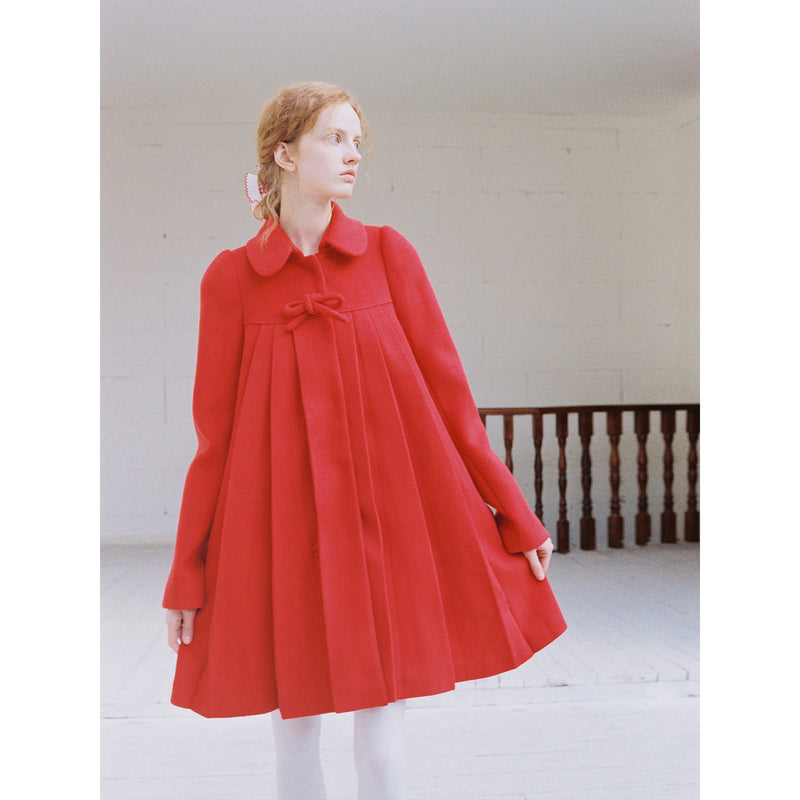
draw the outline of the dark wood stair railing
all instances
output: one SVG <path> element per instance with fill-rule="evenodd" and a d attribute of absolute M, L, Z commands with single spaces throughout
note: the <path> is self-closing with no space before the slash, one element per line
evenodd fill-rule
<path fill-rule="evenodd" d="M 558 515 L 555 527 L 557 552 L 568 553 L 570 548 L 567 453 L 570 415 L 577 416 L 580 449 L 581 518 L 579 525 L 579 542 L 581 550 L 593 550 L 597 547 L 592 495 L 593 475 L 590 449 L 594 432 L 594 414 L 605 415 L 609 449 L 608 470 L 609 488 L 607 530 L 607 541 L 610 548 L 624 547 L 624 530 L 623 501 L 620 493 L 622 460 L 620 451 L 624 415 L 633 414 L 633 427 L 637 442 L 636 458 L 637 512 L 635 516 L 635 544 L 642 546 L 650 542 L 652 525 L 648 492 L 649 466 L 647 450 L 651 413 L 659 414 L 663 448 L 661 463 L 661 478 L 663 485 L 663 510 L 660 515 L 660 542 L 673 543 L 677 541 L 677 519 L 673 489 L 675 464 L 674 447 L 677 413 L 684 415 L 688 440 L 686 502 L 683 524 L 684 542 L 699 542 L 700 530 L 697 489 L 699 474 L 698 442 L 700 431 L 700 404 L 637 404 L 631 405 L 559 406 L 534 408 L 480 408 L 479 412 L 485 426 L 490 417 L 501 417 L 504 454 L 507 467 L 514 473 L 515 417 L 532 417 L 534 511 L 544 523 L 544 417 L 554 417 L 558 500 Z"/>

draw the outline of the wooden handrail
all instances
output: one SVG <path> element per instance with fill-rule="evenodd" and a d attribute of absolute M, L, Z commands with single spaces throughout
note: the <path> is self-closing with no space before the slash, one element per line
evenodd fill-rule
<path fill-rule="evenodd" d="M 615 405 L 480 408 L 479 412 L 485 426 L 491 417 L 501 417 L 504 458 L 506 464 L 513 473 L 515 468 L 515 418 L 530 416 L 533 451 L 531 460 L 533 499 L 532 508 L 544 523 L 544 494 L 547 486 L 557 487 L 558 499 L 552 503 L 558 511 L 555 523 L 556 549 L 564 554 L 570 550 L 568 458 L 570 416 L 577 416 L 577 430 L 580 443 L 580 465 L 581 510 L 579 543 L 582 550 L 596 550 L 596 528 L 592 490 L 594 482 L 591 450 L 595 414 L 604 415 L 609 452 L 608 457 L 607 539 L 609 548 L 624 547 L 624 499 L 621 489 L 625 463 L 622 448 L 625 416 L 632 416 L 636 445 L 634 461 L 636 486 L 635 543 L 642 546 L 650 542 L 652 525 L 648 487 L 652 476 L 647 451 L 651 414 L 658 414 L 664 450 L 660 461 L 660 476 L 663 487 L 663 509 L 660 514 L 660 541 L 666 543 L 677 542 L 677 515 L 675 511 L 674 477 L 675 467 L 675 437 L 678 414 L 684 417 L 687 436 L 686 506 L 683 529 L 684 541 L 698 542 L 700 529 L 697 488 L 699 473 L 698 443 L 700 431 L 700 404 L 621 404 Z M 547 416 L 554 419 L 553 449 L 557 480 L 546 485 L 543 449 L 547 443 L 544 420 Z"/>

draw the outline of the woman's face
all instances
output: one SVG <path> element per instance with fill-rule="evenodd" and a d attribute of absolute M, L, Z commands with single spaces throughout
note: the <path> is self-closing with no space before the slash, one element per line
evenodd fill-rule
<path fill-rule="evenodd" d="M 276 161 L 282 146 L 294 168 L 289 170 L 296 182 L 299 194 L 328 200 L 349 198 L 352 194 L 361 155 L 359 151 L 362 140 L 362 130 L 358 115 L 349 103 L 343 102 L 326 107 L 320 114 L 313 129 L 302 135 L 294 142 L 288 145 L 280 145 L 276 153 Z"/>

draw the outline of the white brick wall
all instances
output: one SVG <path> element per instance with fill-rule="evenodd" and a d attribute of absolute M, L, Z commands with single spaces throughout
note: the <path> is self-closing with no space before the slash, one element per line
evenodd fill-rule
<path fill-rule="evenodd" d="M 641 119 L 389 113 L 370 115 L 371 147 L 355 197 L 343 206 L 347 213 L 372 224 L 391 224 L 414 242 L 423 257 L 460 350 L 479 405 L 529 405 L 631 402 L 686 402 L 699 400 L 698 202 L 698 125 L 696 100 L 690 100 L 669 118 Z M 106 538 L 165 539 L 173 535 L 184 472 L 195 447 L 190 410 L 200 275 L 218 251 L 243 243 L 257 228 L 242 192 L 243 172 L 254 168 L 253 121 L 229 122 L 169 119 L 146 109 L 104 110 L 102 168 L 102 374 L 103 454 L 102 532 Z"/>

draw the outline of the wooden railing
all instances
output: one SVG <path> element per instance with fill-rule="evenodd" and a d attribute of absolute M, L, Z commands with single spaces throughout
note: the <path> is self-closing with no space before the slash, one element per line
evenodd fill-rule
<path fill-rule="evenodd" d="M 675 510 L 675 437 L 678 418 L 682 418 L 687 436 L 681 447 L 685 449 L 686 481 L 679 490 L 686 504 L 683 515 L 683 540 L 691 542 L 699 542 L 699 516 L 697 487 L 699 475 L 698 442 L 700 430 L 700 404 L 655 404 L 651 405 L 611 405 L 528 408 L 479 408 L 484 425 L 491 428 L 495 417 L 502 421 L 502 439 L 506 465 L 513 473 L 515 468 L 514 453 L 516 421 L 521 417 L 530 417 L 532 484 L 534 513 L 547 525 L 544 515 L 545 477 L 545 460 L 542 452 L 549 448 L 554 462 L 558 492 L 557 503 L 558 515 L 555 526 L 556 550 L 564 554 L 570 550 L 568 459 L 570 420 L 577 418 L 577 431 L 579 439 L 580 498 L 579 544 L 582 550 L 594 550 L 598 546 L 592 493 L 594 481 L 591 451 L 596 416 L 604 417 L 608 448 L 607 474 L 608 490 L 607 545 L 612 548 L 623 548 L 625 523 L 621 485 L 624 464 L 621 449 L 624 419 L 632 419 L 637 444 L 629 443 L 629 459 L 635 466 L 635 481 L 637 492 L 636 513 L 633 519 L 636 545 L 646 545 L 652 536 L 649 487 L 653 470 L 662 485 L 659 525 L 660 541 L 666 543 L 678 542 L 678 516 Z M 649 465 L 647 444 L 652 414 L 658 417 L 663 445 L 655 470 Z M 545 438 L 545 420 L 553 417 L 554 438 L 548 442 Z M 524 481 L 519 469 L 515 475 L 524 489 Z M 551 483 L 550 494 L 555 502 L 554 487 Z"/>

